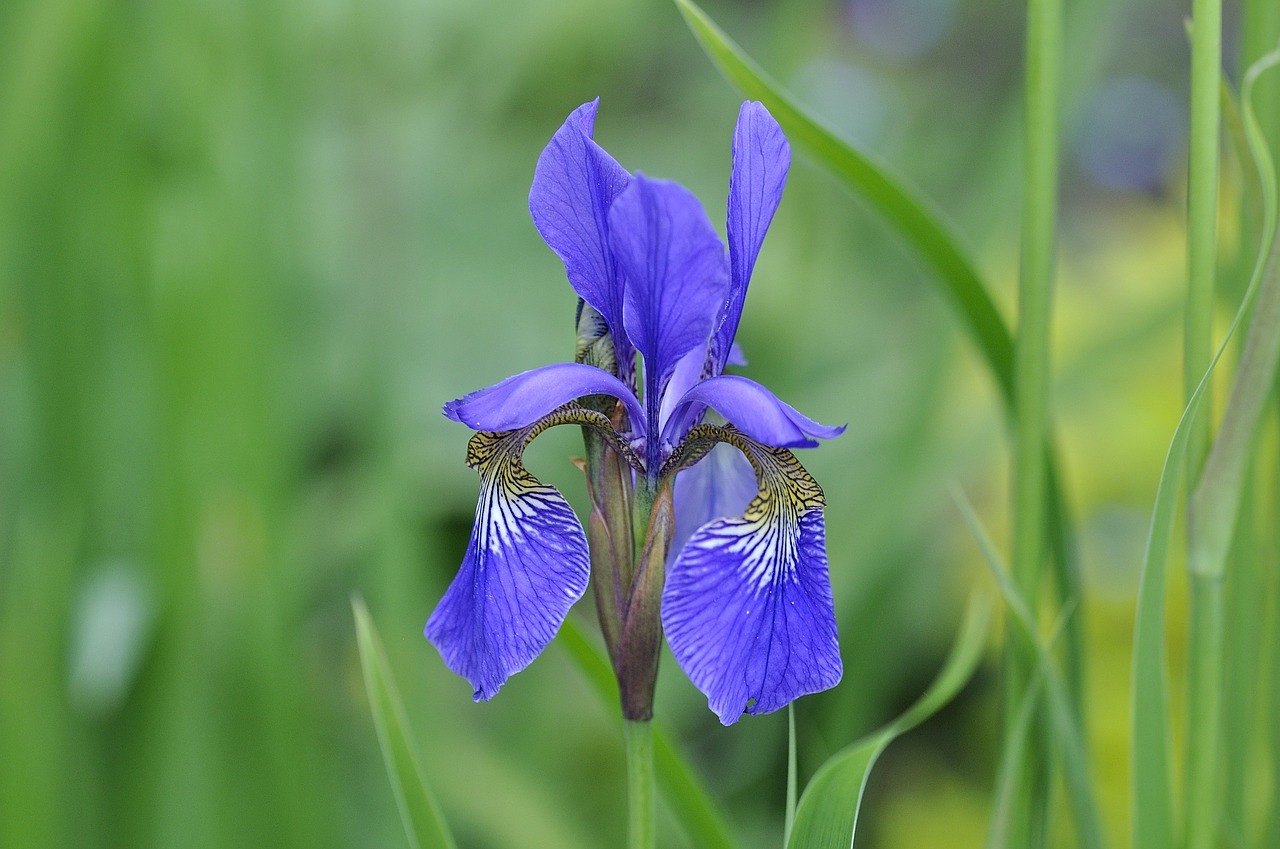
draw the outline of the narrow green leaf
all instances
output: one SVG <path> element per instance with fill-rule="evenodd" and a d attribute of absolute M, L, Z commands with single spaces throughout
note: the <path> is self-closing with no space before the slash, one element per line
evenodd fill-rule
<path fill-rule="evenodd" d="M 707 849 L 735 849 L 736 843 L 725 819 L 696 773 L 674 746 L 656 720 L 653 724 L 654 759 L 660 790 L 665 801 L 695 845 Z M 603 654 L 585 635 L 571 616 L 563 624 L 557 641 L 568 653 L 602 702 L 621 716 L 617 685 L 609 663 Z"/>
<path fill-rule="evenodd" d="M 1040 698 L 1043 681 L 1043 671 L 1037 666 L 1032 671 L 1031 677 L 1019 703 L 1014 719 L 1008 726 L 1001 749 L 1000 763 L 996 774 L 993 809 L 987 844 L 988 849 L 1005 849 L 1009 844 L 1009 837 L 1015 793 L 1022 778 L 1021 774 L 1036 706 Z M 1072 610 L 1068 609 L 1062 612 L 1048 641 L 1051 648 L 1070 619 Z"/>
<path fill-rule="evenodd" d="M 951 700 L 971 678 L 979 663 L 988 633 L 993 604 L 989 596 L 978 593 L 970 602 L 960 630 L 946 663 L 925 694 L 895 721 L 853 743 L 834 755 L 816 773 L 801 797 L 794 824 L 787 846 L 791 849 L 846 849 L 852 844 L 863 795 L 870 772 L 879 756 L 894 739 L 925 721 Z"/>
<path fill-rule="evenodd" d="M 1026 754 L 1032 719 L 1038 702 L 1043 681 L 1042 675 L 1035 671 L 1024 693 L 1013 722 L 1008 727 L 1001 750 L 1000 762 L 996 775 L 993 809 L 987 843 L 988 849 L 1004 849 L 1008 846 L 1015 792 L 1021 781 L 1022 766 L 1026 763 Z"/>
<path fill-rule="evenodd" d="M 1276 172 L 1251 105 L 1252 87 L 1260 74 L 1280 62 L 1280 48 L 1260 58 L 1247 72 L 1240 92 L 1244 132 L 1258 178 L 1263 214 L 1261 238 L 1250 282 L 1250 290 L 1257 289 L 1257 304 L 1217 438 L 1189 505 L 1190 565 L 1193 570 L 1221 574 L 1235 521 L 1249 455 L 1265 401 L 1271 389 L 1280 347 L 1280 269 L 1267 275 L 1277 231 L 1277 201 Z"/>
<path fill-rule="evenodd" d="M 1266 256 L 1260 256 L 1246 293 L 1232 323 L 1187 404 L 1173 434 L 1160 477 L 1142 568 L 1135 626 L 1131 718 L 1134 848 L 1139 849 L 1163 849 L 1174 844 L 1173 825 L 1169 704 L 1164 623 L 1165 590 L 1169 541 L 1186 459 L 1190 431 L 1213 372 L 1226 347 L 1253 301 L 1258 289 Z M 1249 102 L 1243 98 L 1241 103 L 1248 144 L 1259 174 L 1264 175 L 1260 185 L 1264 209 L 1264 239 L 1275 234 L 1276 192 L 1274 173 Z M 1270 253 L 1270 242 L 1262 247 Z"/>
<path fill-rule="evenodd" d="M 968 527 L 975 538 L 1010 610 L 1027 643 L 1033 648 L 1048 698 L 1049 713 L 1059 750 L 1062 756 L 1066 788 L 1079 846 L 1089 849 L 1101 849 L 1105 844 L 1089 771 L 1085 745 L 1064 682 L 1055 665 L 1049 649 L 1039 638 L 1030 607 L 1010 576 L 963 493 L 956 491 L 956 501 Z"/>
<path fill-rule="evenodd" d="M 1226 618 L 1224 585 L 1228 553 L 1264 404 L 1271 394 L 1280 350 L 1280 273 L 1271 250 L 1276 231 L 1275 173 L 1250 103 L 1252 85 L 1262 71 L 1280 61 L 1280 49 L 1259 59 L 1244 76 L 1241 99 L 1246 137 L 1259 175 L 1263 206 L 1263 227 L 1250 292 L 1256 287 L 1256 301 L 1224 414 L 1188 506 L 1188 566 L 1191 576 L 1188 673 L 1188 708 L 1185 785 L 1186 814 L 1185 841 L 1188 849 L 1207 849 L 1216 844 L 1223 815 L 1219 800 L 1223 739 L 1222 730 Z M 1193 435 L 1189 451 L 1200 448 Z"/>
<path fill-rule="evenodd" d="M 721 72 L 748 96 L 763 102 L 793 142 L 803 145 L 816 158 L 862 194 L 933 267 L 957 304 L 1005 395 L 1012 390 L 1012 345 L 1011 336 L 970 259 L 942 215 L 873 157 L 848 145 L 810 116 L 790 96 L 740 49 L 692 0 L 675 0 L 696 38 Z"/>
<path fill-rule="evenodd" d="M 414 849 L 454 849 L 455 844 L 416 758 L 416 749 L 396 685 L 375 627 L 363 601 L 357 597 L 352 602 L 356 626 L 357 641 L 366 688 L 382 753 L 407 838 Z"/>

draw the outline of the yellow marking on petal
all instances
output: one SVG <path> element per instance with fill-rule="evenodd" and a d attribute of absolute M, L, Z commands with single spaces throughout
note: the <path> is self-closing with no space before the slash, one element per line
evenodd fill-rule
<path fill-rule="evenodd" d="M 730 425 L 721 426 L 704 424 L 691 430 L 681 445 L 664 466 L 663 475 L 697 463 L 718 441 L 730 444 L 742 451 L 754 469 L 759 489 L 756 496 L 746 509 L 745 516 L 748 520 L 767 520 L 779 518 L 794 521 L 803 513 L 825 507 L 825 496 L 819 484 L 788 449 L 767 446 L 747 437 Z"/>
<path fill-rule="evenodd" d="M 602 434 L 614 450 L 636 469 L 643 469 L 638 457 L 614 430 L 609 418 L 601 413 L 583 408 L 574 402 L 558 408 L 532 424 L 516 430 L 498 432 L 482 431 L 473 435 L 468 444 L 466 464 L 477 471 L 485 481 L 494 480 L 502 486 L 504 492 L 516 495 L 541 485 L 523 466 L 522 457 L 524 450 L 531 441 L 548 428 L 559 425 L 574 424 L 591 427 Z"/>

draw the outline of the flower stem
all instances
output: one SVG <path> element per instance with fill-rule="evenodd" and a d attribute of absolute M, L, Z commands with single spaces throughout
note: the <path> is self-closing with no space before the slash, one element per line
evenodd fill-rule
<path fill-rule="evenodd" d="M 655 803 L 654 782 L 653 733 L 651 721 L 624 720 L 624 730 L 627 764 L 629 812 L 628 839 L 628 849 L 652 849 L 656 846 L 655 831 Z"/>

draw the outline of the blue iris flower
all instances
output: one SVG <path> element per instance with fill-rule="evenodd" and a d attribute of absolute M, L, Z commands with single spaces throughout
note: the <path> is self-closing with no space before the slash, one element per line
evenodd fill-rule
<path fill-rule="evenodd" d="M 725 725 L 744 714 L 775 711 L 800 696 L 833 687 L 842 675 L 826 552 L 822 491 L 788 448 L 810 447 L 845 430 L 813 422 L 751 379 L 723 372 L 738 357 L 734 342 L 753 265 L 782 194 L 790 161 L 790 146 L 775 119 L 756 101 L 742 104 L 734 136 L 727 220 L 727 252 L 697 199 L 679 184 L 628 173 L 592 139 L 598 100 L 575 109 L 548 144 L 538 162 L 528 204 L 536 227 L 559 257 L 589 319 L 610 349 L 607 357 L 535 368 L 446 404 L 445 415 L 477 431 L 468 449 L 468 463 L 482 475 L 474 527 L 460 570 L 426 625 L 426 634 L 451 669 L 471 682 L 476 700 L 487 699 L 545 648 L 589 583 L 592 555 L 582 525 L 561 494 L 530 475 L 520 460 L 526 444 L 551 425 L 573 423 L 597 431 L 629 467 L 630 487 L 652 493 L 668 486 L 676 522 L 661 582 L 660 622 L 676 659 Z M 588 401 L 609 395 L 612 412 L 603 414 Z M 710 424 L 710 409 L 726 424 Z M 625 619 L 629 599 L 618 604 Z"/>

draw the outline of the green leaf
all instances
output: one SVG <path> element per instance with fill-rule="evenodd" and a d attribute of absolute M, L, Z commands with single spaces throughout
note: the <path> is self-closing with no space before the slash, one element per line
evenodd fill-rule
<path fill-rule="evenodd" d="M 1008 396 L 1012 388 L 1012 343 L 1010 334 L 970 259 L 940 212 L 870 155 L 851 147 L 810 116 L 691 0 L 675 0 L 696 38 L 721 72 L 748 96 L 764 103 L 792 141 L 805 147 L 816 159 L 859 192 L 935 269 L 957 305 L 1003 392 Z"/>
<path fill-rule="evenodd" d="M 659 787 L 665 801 L 694 844 L 702 849 L 735 849 L 736 843 L 723 816 L 697 774 L 674 746 L 660 725 L 653 721 L 654 758 Z M 563 623 L 557 641 L 568 653 L 602 701 L 621 715 L 617 685 L 610 665 L 602 651 L 587 638 L 575 620 L 571 617 Z"/>
<path fill-rule="evenodd" d="M 1131 717 L 1134 849 L 1161 849 L 1173 845 L 1171 746 L 1164 619 L 1166 576 L 1169 544 L 1191 428 L 1216 365 L 1256 295 L 1275 232 L 1277 203 L 1274 170 L 1247 98 L 1241 99 L 1247 143 L 1261 180 L 1261 196 L 1264 210 L 1263 243 L 1247 290 L 1234 319 L 1189 401 L 1174 431 L 1160 477 L 1143 561 L 1135 626 Z M 1268 57 L 1263 57 L 1246 78 L 1252 82 Z"/>
<path fill-rule="evenodd" d="M 455 844 L 416 758 L 416 749 L 397 688 L 381 642 L 364 602 L 358 597 L 352 600 L 358 646 L 366 688 L 381 749 L 409 845 L 415 849 L 454 849 Z"/>
<path fill-rule="evenodd" d="M 982 593 L 971 600 L 959 633 L 946 663 L 925 694 L 894 722 L 839 751 L 819 769 L 801 797 L 794 824 L 787 846 L 791 849 L 847 849 L 852 843 L 864 790 L 871 770 L 879 756 L 894 739 L 925 721 L 951 700 L 970 679 L 977 668 L 988 633 L 992 607 L 990 597 Z"/>
<path fill-rule="evenodd" d="M 1077 836 L 1077 846 L 1099 849 L 1105 845 L 1087 760 L 1084 740 L 1065 685 L 1054 663 L 1048 647 L 1039 639 L 1031 609 L 1015 584 L 963 493 L 956 489 L 955 499 L 965 521 L 983 553 L 985 562 L 991 572 L 1020 631 L 1035 653 L 1037 673 L 1043 680 L 1048 699 L 1049 714 L 1058 748 L 1062 755 L 1066 788 Z"/>

